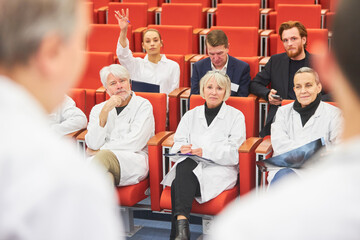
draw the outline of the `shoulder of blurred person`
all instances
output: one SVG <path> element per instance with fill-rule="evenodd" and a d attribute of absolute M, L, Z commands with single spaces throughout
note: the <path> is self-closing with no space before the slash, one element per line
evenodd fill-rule
<path fill-rule="evenodd" d="M 86 235 L 88 239 L 97 239 L 105 237 L 112 239 L 118 239 L 121 232 L 119 228 L 119 217 L 116 213 L 116 205 L 114 193 L 103 174 L 98 168 L 86 164 L 81 158 L 73 145 L 58 138 L 47 126 L 47 115 L 36 100 L 31 97 L 22 87 L 4 78 L 0 78 L 0 110 L 7 113 L 0 120 L 1 137 L 0 141 L 2 145 L 0 152 L 1 185 L 0 206 L 2 214 L 0 218 L 1 234 L 2 238 L 9 236 L 19 236 L 31 239 L 78 239 Z M 86 228 L 100 224 L 98 216 L 102 216 L 100 228 L 91 230 Z M 70 227 L 75 225 L 77 230 Z M 87 233 L 82 232 L 86 229 Z"/>
<path fill-rule="evenodd" d="M 304 173 L 303 178 L 290 178 L 274 187 L 273 191 L 258 195 L 253 192 L 239 201 L 230 205 L 216 220 L 211 231 L 211 239 L 331 239 L 357 239 L 359 235 L 358 227 L 360 223 L 358 204 L 360 200 L 360 193 L 357 188 L 360 183 L 360 177 L 357 170 L 360 166 L 359 156 L 360 150 L 360 85 L 358 74 L 359 58 L 356 58 L 360 53 L 357 47 L 360 36 L 360 32 L 352 30 L 360 28 L 360 15 L 356 12 L 360 7 L 360 2 L 356 0 L 339 1 L 339 3 L 333 26 L 333 38 L 332 51 L 328 52 L 327 44 L 320 43 L 316 46 L 324 53 L 315 58 L 314 65 L 321 78 L 322 85 L 332 92 L 335 100 L 342 111 L 344 122 L 344 130 L 342 134 L 342 142 L 324 155 L 322 151 L 314 156 L 315 163 Z"/>
<path fill-rule="evenodd" d="M 97 167 L 85 164 L 72 146 L 63 139 L 59 139 L 48 126 L 48 115 L 63 101 L 64 95 L 76 82 L 82 72 L 85 62 L 83 51 L 88 25 L 85 8 L 81 1 L 65 0 L 14 0 L 10 1 L 0 0 L 0 111 L 5 114 L 0 118 L 0 142 L 2 146 L 0 150 L 0 185 L 0 207 L 2 213 L 0 217 L 0 239 L 22 239 L 121 239 L 121 220 L 116 212 L 116 203 L 113 190 L 107 182 L 105 177 Z"/>

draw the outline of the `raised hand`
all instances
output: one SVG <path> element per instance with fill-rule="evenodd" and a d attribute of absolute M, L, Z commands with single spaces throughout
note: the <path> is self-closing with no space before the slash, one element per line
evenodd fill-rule
<path fill-rule="evenodd" d="M 129 22 L 129 9 L 126 9 L 126 14 L 124 10 L 125 9 L 121 9 L 121 14 L 120 11 L 115 11 L 115 16 L 118 22 L 118 24 L 121 30 L 125 30 L 125 29 L 127 30 L 130 20 Z"/>

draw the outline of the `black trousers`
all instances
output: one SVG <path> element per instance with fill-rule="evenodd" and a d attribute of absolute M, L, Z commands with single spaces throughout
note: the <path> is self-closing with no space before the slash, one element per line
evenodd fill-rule
<path fill-rule="evenodd" d="M 172 215 L 172 235 L 174 235 L 176 218 L 178 215 L 182 215 L 189 219 L 193 201 L 196 196 L 200 196 L 200 186 L 196 176 L 192 171 L 195 169 L 198 164 L 193 160 L 191 158 L 187 158 L 181 162 L 176 166 L 176 176 L 172 183 L 171 188 L 171 193 Z"/>

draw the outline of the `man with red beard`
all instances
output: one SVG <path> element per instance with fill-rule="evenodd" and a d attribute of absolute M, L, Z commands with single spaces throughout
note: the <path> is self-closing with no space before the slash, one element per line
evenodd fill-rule
<path fill-rule="evenodd" d="M 281 105 L 281 99 L 296 99 L 296 98 L 293 88 L 293 78 L 298 69 L 305 67 L 310 67 L 311 54 L 306 51 L 307 39 L 307 31 L 304 25 L 297 21 L 289 21 L 281 24 L 279 31 L 280 38 L 284 45 L 285 53 L 273 55 L 269 60 L 262 71 L 257 74 L 250 84 L 250 92 L 268 101 L 270 105 L 266 123 L 259 135 L 263 137 L 270 134 L 270 127 L 279 105 Z M 323 95 L 321 100 L 328 100 L 328 95 Z M 266 87 L 271 83 L 271 90 Z M 274 95 L 280 96 L 275 98 Z"/>

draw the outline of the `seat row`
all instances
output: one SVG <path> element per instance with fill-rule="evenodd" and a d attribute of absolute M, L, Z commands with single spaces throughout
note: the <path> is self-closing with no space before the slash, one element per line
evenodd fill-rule
<path fill-rule="evenodd" d="M 250 3 L 234 3 L 228 2 L 219 4 L 214 8 L 207 7 L 202 1 L 195 1 L 173 0 L 172 3 L 165 3 L 158 7 L 152 7 L 148 2 L 109 2 L 107 6 L 102 8 L 102 20 L 95 19 L 93 22 L 103 24 L 105 23 L 112 24 L 118 23 L 114 15 L 114 11 L 129 8 L 131 23 L 135 29 L 146 26 L 150 24 L 181 25 L 190 25 L 196 28 L 209 28 L 212 26 L 245 26 L 256 27 L 260 29 L 271 29 L 276 30 L 278 26 L 282 23 L 284 18 L 291 17 L 303 22 L 305 26 L 317 28 L 329 28 L 330 24 L 326 23 L 327 13 L 331 19 L 334 12 L 329 9 L 323 9 L 321 5 L 315 4 L 313 0 L 300 0 L 296 1 L 284 0 L 277 0 L 274 8 L 260 8 L 260 3 Z M 92 2 L 87 2 L 86 4 L 90 14 L 94 11 Z M 306 20 L 312 21 L 312 26 L 307 26 Z"/>
<path fill-rule="evenodd" d="M 155 122 L 155 136 L 148 141 L 149 167 L 149 176 L 144 180 L 134 185 L 121 187 L 117 187 L 116 190 L 120 200 L 119 205 L 126 209 L 123 213 L 125 219 L 131 220 L 132 212 L 137 203 L 148 197 L 145 193 L 150 189 L 151 206 L 148 207 L 153 211 L 159 212 L 166 212 L 171 210 L 171 203 L 170 188 L 164 188 L 160 183 L 172 165 L 170 160 L 164 157 L 163 154 L 168 152 L 173 143 L 173 131 L 166 131 L 166 95 L 162 93 L 145 93 L 137 92 L 136 95 L 143 97 L 149 100 L 153 107 L 153 111 Z M 239 196 L 244 195 L 255 187 L 255 148 L 260 144 L 261 139 L 256 137 L 258 116 L 255 97 L 231 97 L 225 102 L 241 111 L 245 115 L 246 132 L 247 140 L 239 147 L 239 180 L 235 187 L 225 191 L 215 198 L 208 202 L 203 204 L 198 204 L 195 200 L 193 203 L 192 213 L 204 215 L 208 218 L 218 213 L 230 202 Z M 86 100 L 78 101 L 82 97 L 92 97 L 92 92 L 87 96 L 87 90 L 73 90 L 72 96 L 80 108 L 89 107 Z M 205 103 L 203 98 L 197 95 L 192 95 L 190 101 L 190 109 Z M 84 138 L 86 130 L 76 136 L 80 146 L 85 147 Z M 129 222 L 127 231 L 132 231 L 133 223 Z M 85 103 L 85 107 L 80 105 Z"/>

